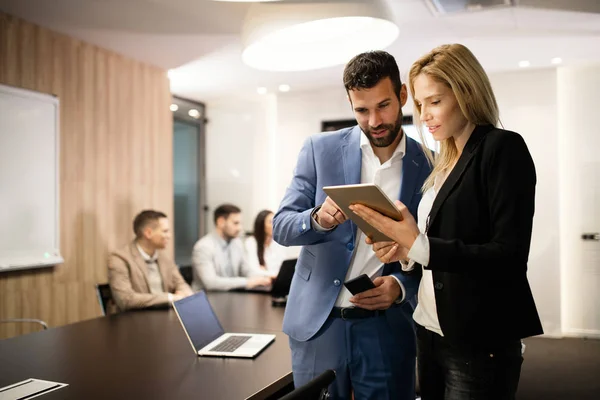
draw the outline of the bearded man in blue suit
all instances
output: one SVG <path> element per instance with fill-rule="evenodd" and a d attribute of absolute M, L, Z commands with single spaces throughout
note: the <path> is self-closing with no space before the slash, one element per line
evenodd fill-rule
<path fill-rule="evenodd" d="M 420 145 L 404 133 L 401 127 L 403 106 L 407 100 L 407 91 L 401 80 L 395 58 L 383 50 L 359 54 L 347 64 L 344 71 L 344 84 L 358 125 L 334 132 L 317 134 L 308 138 L 300 152 L 292 181 L 273 220 L 273 238 L 284 246 L 303 246 L 297 264 L 285 312 L 283 330 L 289 336 L 295 387 L 301 386 L 328 369 L 336 370 L 336 381 L 329 387 L 333 399 L 350 399 L 353 393 L 356 400 L 371 399 L 414 400 L 415 362 L 416 347 L 412 317 L 420 276 L 403 274 L 398 263 L 382 264 L 376 257 L 365 237 L 322 190 L 323 186 L 368 183 L 375 183 L 392 199 L 399 199 L 415 217 L 423 183 L 430 172 L 430 167 Z M 342 283 L 365 272 L 374 282 L 377 288 L 361 293 L 361 308 L 352 306 L 358 299 L 348 292 Z"/>

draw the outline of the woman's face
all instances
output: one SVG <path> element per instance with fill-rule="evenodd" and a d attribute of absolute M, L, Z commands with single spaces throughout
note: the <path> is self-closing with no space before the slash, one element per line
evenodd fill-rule
<path fill-rule="evenodd" d="M 265 232 L 267 236 L 272 236 L 272 232 L 273 228 L 272 224 L 273 218 L 273 213 L 271 213 L 267 215 L 264 222 Z"/>
<path fill-rule="evenodd" d="M 422 73 L 416 77 L 414 84 L 414 98 L 420 112 L 421 121 L 425 124 L 436 141 L 443 141 L 453 136 L 457 141 L 464 131 L 468 130 L 469 123 L 461 111 L 459 104 L 451 88 L 445 84 L 437 81 L 426 74 Z"/>

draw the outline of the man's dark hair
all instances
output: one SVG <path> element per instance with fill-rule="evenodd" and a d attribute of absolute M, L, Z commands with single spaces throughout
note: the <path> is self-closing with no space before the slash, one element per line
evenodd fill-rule
<path fill-rule="evenodd" d="M 241 213 L 241 209 L 238 207 L 232 204 L 222 204 L 215 209 L 214 214 L 214 222 L 216 226 L 217 221 L 220 217 L 224 217 L 226 219 L 228 218 L 230 214 L 234 214 Z"/>
<path fill-rule="evenodd" d="M 398 67 L 394 57 L 390 54 L 384 51 L 369 51 L 358 55 L 351 59 L 345 67 L 343 77 L 344 85 L 347 93 L 351 90 L 369 89 L 375 86 L 383 79 L 389 77 L 393 85 L 394 90 L 399 100 L 402 84 Z"/>
<path fill-rule="evenodd" d="M 143 235 L 143 231 L 149 223 L 158 221 L 161 218 L 167 218 L 166 214 L 158 211 L 152 210 L 144 210 L 137 215 L 134 220 L 133 225 L 133 229 L 135 234 L 137 238 L 141 238 Z"/>

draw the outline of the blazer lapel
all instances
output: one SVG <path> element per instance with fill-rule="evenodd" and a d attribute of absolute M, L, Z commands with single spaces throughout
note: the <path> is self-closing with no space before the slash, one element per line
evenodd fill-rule
<path fill-rule="evenodd" d="M 492 125 L 485 125 L 481 126 L 476 126 L 467 143 L 460 157 L 452 171 L 450 173 L 437 194 L 431 209 L 428 219 L 427 227 L 430 227 L 433 223 L 441 207 L 452 190 L 462 176 L 473 157 L 476 149 L 487 132 L 494 128 Z"/>
<path fill-rule="evenodd" d="M 168 262 L 159 250 L 157 261 L 157 264 L 159 272 L 161 276 L 163 291 L 168 292 L 170 288 L 169 288 L 167 284 L 170 280 L 168 279 L 167 272 L 169 269 L 167 264 L 169 261 Z"/>
<path fill-rule="evenodd" d="M 360 136 L 362 133 L 358 124 L 343 137 L 342 151 L 344 172 L 345 184 L 349 185 L 352 184 L 359 184 L 361 179 L 361 171 L 362 155 L 360 147 Z"/>
<path fill-rule="evenodd" d="M 361 176 L 362 154 L 360 146 L 360 138 L 362 134 L 360 127 L 357 124 L 353 129 L 348 131 L 343 138 L 342 153 L 345 183 L 346 185 L 355 184 L 359 184 L 361 180 Z M 357 226 L 351 222 L 353 235 L 353 240 L 356 236 Z"/>
<path fill-rule="evenodd" d="M 148 279 L 148 272 L 146 263 L 139 251 L 135 242 L 135 240 L 131 245 L 131 252 L 133 256 L 134 262 L 135 260 L 135 265 L 139 268 L 141 272 L 147 287 L 148 293 L 150 293 L 150 285 Z"/>
<path fill-rule="evenodd" d="M 417 186 L 418 179 L 420 174 L 419 173 L 423 163 L 426 162 L 418 144 L 406 136 L 406 153 L 403 158 L 402 163 L 402 183 L 400 191 L 399 199 L 406 207 L 410 208 L 411 203 L 413 196 L 418 189 Z"/>

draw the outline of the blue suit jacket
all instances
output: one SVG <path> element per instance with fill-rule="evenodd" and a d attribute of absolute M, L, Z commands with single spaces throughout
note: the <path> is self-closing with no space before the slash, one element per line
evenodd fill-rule
<path fill-rule="evenodd" d="M 314 208 L 324 202 L 327 196 L 321 189 L 325 186 L 361 183 L 361 161 L 360 136 L 362 132 L 359 126 L 330 133 L 321 133 L 308 138 L 301 149 L 292 181 L 273 220 L 273 236 L 275 241 L 285 246 L 304 246 L 297 262 L 284 317 L 283 331 L 297 341 L 306 341 L 316 334 L 325 322 L 333 307 L 340 291 L 349 266 L 356 241 L 357 226 L 349 220 L 331 232 L 318 232 L 312 229 L 310 215 Z M 403 160 L 401 193 L 399 197 L 415 217 L 421 197 L 421 187 L 430 172 L 430 167 L 420 145 L 412 139 L 407 137 L 406 151 Z M 384 275 L 393 274 L 400 279 L 406 290 L 406 306 L 407 318 L 411 318 L 419 282 L 419 276 L 402 274 L 398 263 L 385 265 Z"/>

